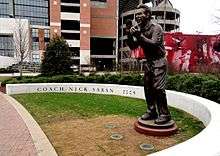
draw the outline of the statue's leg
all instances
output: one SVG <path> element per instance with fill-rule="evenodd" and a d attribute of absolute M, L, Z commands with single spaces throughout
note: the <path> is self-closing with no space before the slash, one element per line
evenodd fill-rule
<path fill-rule="evenodd" d="M 155 93 L 156 100 L 156 104 L 159 116 L 155 121 L 156 124 L 163 124 L 169 122 L 171 119 L 170 113 L 168 109 L 167 102 L 166 94 L 165 89 L 166 78 L 167 72 L 167 67 L 166 60 L 160 59 L 162 60 L 157 60 L 159 61 L 155 63 L 153 75 L 153 87 L 155 91 L 154 93 Z"/>
<path fill-rule="evenodd" d="M 153 87 L 152 84 L 152 76 L 148 66 L 147 65 L 146 63 L 144 66 L 145 71 L 144 76 L 144 87 L 145 97 L 147 105 L 147 110 L 145 114 L 140 117 L 144 120 L 149 120 L 156 119 L 158 117 L 156 109 L 156 100 Z"/>
<path fill-rule="evenodd" d="M 157 98 L 157 105 L 159 116 L 155 121 L 156 124 L 165 124 L 171 120 L 171 116 L 169 111 L 167 103 L 166 94 L 164 89 L 160 89 L 156 91 L 157 93 L 156 92 Z"/>
<path fill-rule="evenodd" d="M 170 117 L 170 113 L 168 108 L 166 94 L 164 89 L 158 89 L 160 90 L 156 90 L 157 100 L 157 104 L 159 116 L 166 116 Z"/>

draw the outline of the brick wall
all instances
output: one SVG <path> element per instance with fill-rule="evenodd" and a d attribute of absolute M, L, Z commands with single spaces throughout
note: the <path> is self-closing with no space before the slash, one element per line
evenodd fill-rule
<path fill-rule="evenodd" d="M 107 3 L 106 7 L 102 8 L 93 7 L 91 10 L 91 36 L 108 37 L 116 37 L 117 21 L 116 17 L 117 13 L 117 0 L 107 0 Z"/>
<path fill-rule="evenodd" d="M 39 29 L 38 33 L 39 39 L 39 50 L 45 50 L 45 46 L 44 37 L 44 29 Z"/>

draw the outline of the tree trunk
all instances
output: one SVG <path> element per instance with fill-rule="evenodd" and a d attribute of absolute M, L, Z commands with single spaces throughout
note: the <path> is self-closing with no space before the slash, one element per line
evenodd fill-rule
<path fill-rule="evenodd" d="M 23 56 L 22 54 L 20 64 L 19 68 L 20 76 L 22 79 L 23 73 Z"/>
<path fill-rule="evenodd" d="M 22 62 L 19 66 L 19 69 L 20 77 L 24 76 L 23 75 L 23 67 Z"/>

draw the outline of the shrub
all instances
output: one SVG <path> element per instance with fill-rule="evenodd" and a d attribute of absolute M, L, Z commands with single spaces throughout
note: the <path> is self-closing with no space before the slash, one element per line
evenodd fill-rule
<path fill-rule="evenodd" d="M 205 81 L 202 85 L 200 93 L 200 96 L 204 97 L 211 100 L 216 101 L 218 103 L 220 103 L 220 80 L 217 81 L 213 80 L 208 80 L 206 81 Z"/>
<path fill-rule="evenodd" d="M 70 57 L 70 54 L 69 47 L 66 41 L 62 38 L 58 36 L 54 37 L 56 38 L 51 39 L 46 49 L 44 58 L 41 66 L 41 70 L 42 74 L 47 75 L 54 75 L 70 73 L 72 72 L 71 65 L 72 65 L 72 61 Z"/>

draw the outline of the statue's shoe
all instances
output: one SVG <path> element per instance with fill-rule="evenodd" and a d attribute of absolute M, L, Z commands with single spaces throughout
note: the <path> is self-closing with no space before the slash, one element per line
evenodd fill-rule
<path fill-rule="evenodd" d="M 155 124 L 161 125 L 164 124 L 168 123 L 171 119 L 170 115 L 161 115 L 155 120 Z"/>
<path fill-rule="evenodd" d="M 141 117 L 142 120 L 154 120 L 158 118 L 158 117 L 157 113 L 146 113 L 148 112 L 144 113 Z"/>

